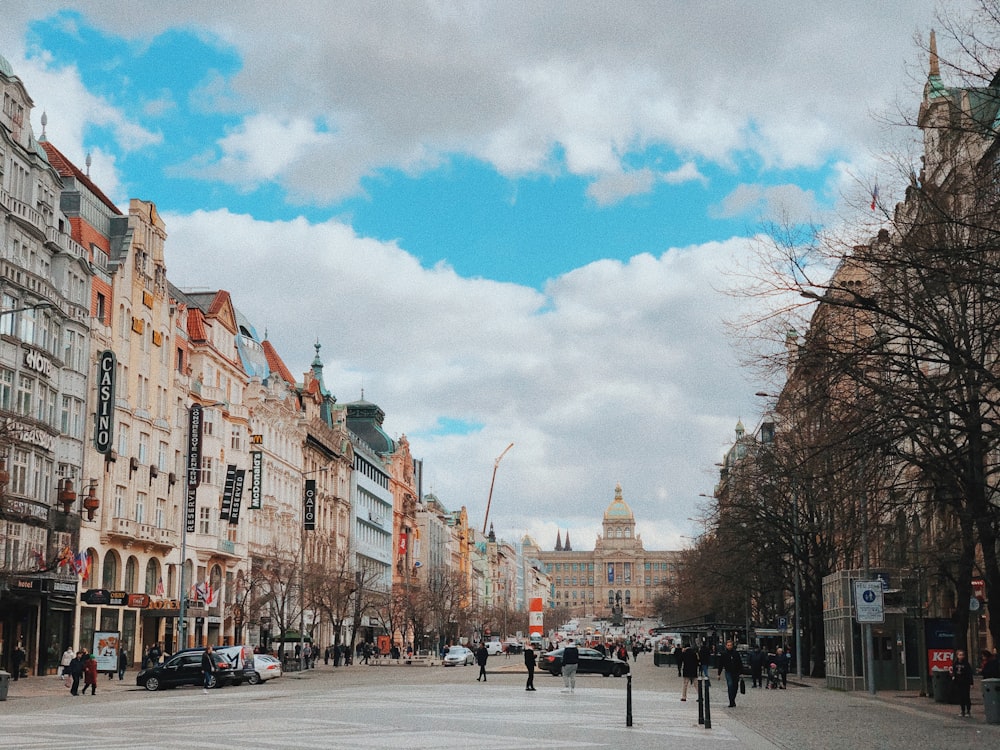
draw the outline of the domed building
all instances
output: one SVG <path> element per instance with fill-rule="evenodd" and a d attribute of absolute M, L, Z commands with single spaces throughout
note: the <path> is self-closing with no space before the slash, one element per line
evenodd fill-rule
<path fill-rule="evenodd" d="M 597 537 L 593 551 L 573 551 L 568 531 L 564 541 L 558 531 L 554 551 L 539 551 L 538 558 L 552 582 L 546 608 L 569 607 L 576 615 L 607 618 L 645 617 L 654 615 L 653 600 L 657 595 L 676 586 L 680 555 L 679 551 L 648 551 L 644 549 L 641 538 L 636 532 L 634 514 L 624 499 L 620 483 L 615 489 L 614 498 L 603 514 L 603 533 Z"/>

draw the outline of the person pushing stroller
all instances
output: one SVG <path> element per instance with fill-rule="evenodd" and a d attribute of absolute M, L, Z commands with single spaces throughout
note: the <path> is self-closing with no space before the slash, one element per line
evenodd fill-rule
<path fill-rule="evenodd" d="M 767 680 L 765 685 L 765 689 L 771 689 L 775 690 L 779 689 L 781 678 L 777 662 L 773 660 L 768 664 L 767 671 Z"/>

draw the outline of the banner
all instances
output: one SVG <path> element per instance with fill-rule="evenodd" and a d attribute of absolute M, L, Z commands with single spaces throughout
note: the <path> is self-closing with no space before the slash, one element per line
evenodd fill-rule
<path fill-rule="evenodd" d="M 194 533 L 196 529 L 196 518 L 197 514 L 196 505 L 197 486 L 188 486 L 186 489 L 186 533 Z"/>
<path fill-rule="evenodd" d="M 253 451 L 250 453 L 251 465 L 251 475 L 250 498 L 249 509 L 262 509 L 262 475 L 263 453 L 260 451 Z"/>
<path fill-rule="evenodd" d="M 113 443 L 115 398 L 116 358 L 115 354 L 108 349 L 100 353 L 98 361 L 98 396 L 96 410 L 94 444 L 98 453 L 107 454 L 111 452 Z"/>
<path fill-rule="evenodd" d="M 198 486 L 200 482 L 201 452 L 202 447 L 203 411 L 201 405 L 195 404 L 190 407 L 189 414 L 188 448 L 187 465 L 186 471 L 187 475 L 186 483 L 189 488 Z"/>
<path fill-rule="evenodd" d="M 232 526 L 238 524 L 241 508 L 241 503 L 246 471 L 240 468 L 236 473 L 233 490 L 232 503 L 230 511 L 229 522 Z"/>
<path fill-rule="evenodd" d="M 316 480 L 306 480 L 304 496 L 303 513 L 304 530 L 309 531 L 315 530 L 316 508 Z"/>
<path fill-rule="evenodd" d="M 607 570 L 607 579 L 608 583 L 614 583 L 615 578 L 614 567 L 614 563 L 608 563 Z"/>
<path fill-rule="evenodd" d="M 221 507 L 220 520 L 225 521 L 229 521 L 230 517 L 237 466 L 231 464 L 227 466 Z"/>
<path fill-rule="evenodd" d="M 118 651 L 121 646 L 120 631 L 98 631 L 94 633 L 92 656 L 96 658 L 99 672 L 117 672 L 118 666 Z"/>

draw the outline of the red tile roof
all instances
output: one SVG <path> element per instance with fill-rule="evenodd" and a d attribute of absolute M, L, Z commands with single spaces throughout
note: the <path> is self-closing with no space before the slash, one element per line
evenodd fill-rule
<path fill-rule="evenodd" d="M 271 371 L 276 374 L 289 384 L 294 385 L 296 382 L 290 371 L 281 358 L 269 340 L 265 339 L 262 343 L 263 348 L 268 365 Z"/>
<path fill-rule="evenodd" d="M 46 140 L 40 142 L 48 157 L 50 164 L 63 176 L 74 177 L 83 184 L 101 201 L 116 214 L 122 215 L 122 213 L 114 203 L 78 168 L 53 145 Z"/>

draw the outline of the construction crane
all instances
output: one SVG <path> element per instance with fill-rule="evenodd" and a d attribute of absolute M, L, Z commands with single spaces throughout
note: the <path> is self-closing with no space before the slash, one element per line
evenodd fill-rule
<path fill-rule="evenodd" d="M 495 480 L 498 467 L 501 460 L 514 445 L 514 443 L 510 443 L 507 447 L 495 460 L 489 493 L 485 516 L 484 519 L 483 532 L 484 536 L 486 533 L 490 508 Z"/>

